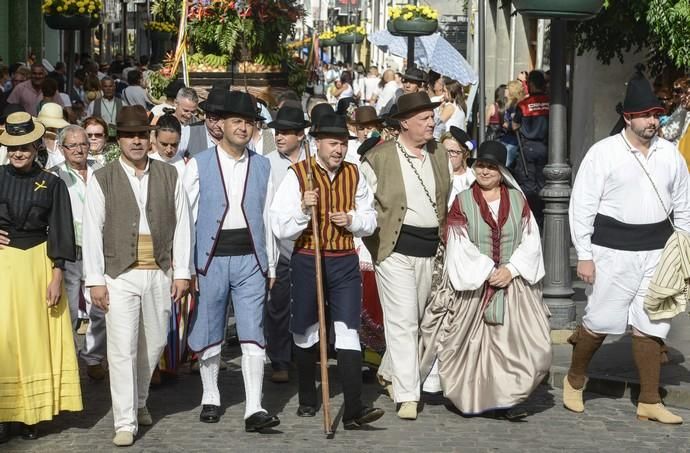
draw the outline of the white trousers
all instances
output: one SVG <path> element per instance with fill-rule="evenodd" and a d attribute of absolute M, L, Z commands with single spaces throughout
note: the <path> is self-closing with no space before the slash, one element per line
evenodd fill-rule
<path fill-rule="evenodd" d="M 125 272 L 115 279 L 106 276 L 106 283 L 109 294 L 110 306 L 106 314 L 107 334 L 107 354 L 109 366 L 110 383 L 115 431 L 129 431 L 135 434 L 138 430 L 137 409 L 146 406 L 151 376 L 160 359 L 163 350 L 166 344 L 171 308 L 171 271 L 133 269 Z"/>
<path fill-rule="evenodd" d="M 434 258 L 419 258 L 393 253 L 375 267 L 377 285 L 383 313 L 386 344 L 386 351 L 381 363 L 378 373 L 383 379 L 392 382 L 395 403 L 420 400 L 420 375 L 418 349 L 419 323 L 423 315 L 425 306 L 430 294 Z"/>
<path fill-rule="evenodd" d="M 670 329 L 669 320 L 651 321 L 644 309 L 644 298 L 647 292 L 648 286 L 661 257 L 662 250 L 646 251 L 623 251 L 592 245 L 593 259 L 595 266 L 595 284 L 586 288 L 588 299 L 582 323 L 587 329 L 595 333 L 604 334 L 624 334 L 629 324 L 646 335 L 665 339 Z"/>
<path fill-rule="evenodd" d="M 64 282 L 65 288 L 69 304 L 70 316 L 72 321 L 75 344 L 75 349 L 80 357 L 89 365 L 95 365 L 100 364 L 105 356 L 106 348 L 106 329 L 105 314 L 100 308 L 96 307 L 91 303 L 90 292 L 84 287 L 83 274 L 83 264 L 81 259 L 74 262 L 65 261 Z M 77 335 L 79 304 L 81 296 L 85 298 L 87 313 L 90 321 L 86 332 L 84 348 L 80 351 L 77 347 Z"/>

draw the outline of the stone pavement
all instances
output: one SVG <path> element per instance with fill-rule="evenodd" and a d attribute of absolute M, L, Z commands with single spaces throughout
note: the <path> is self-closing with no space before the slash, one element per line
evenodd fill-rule
<path fill-rule="evenodd" d="M 589 381 L 587 385 L 589 391 L 612 396 L 631 396 L 636 398 L 639 393 L 639 384 L 637 370 L 633 361 L 630 334 L 621 336 L 608 336 L 601 348 L 595 355 L 589 367 Z M 667 405 L 690 409 L 690 317 L 687 312 L 673 318 L 670 334 L 666 342 L 668 350 L 669 362 L 661 367 L 661 376 L 662 395 Z M 562 388 L 562 380 L 569 366 L 572 348 L 569 344 L 553 345 L 553 361 L 549 381 L 554 387 Z M 584 284 L 573 276 L 578 323 L 582 316 L 586 303 L 585 288 Z"/>
<path fill-rule="evenodd" d="M 51 422 L 40 424 L 42 437 L 34 441 L 25 441 L 18 437 L 0 446 L 2 452 L 52 452 L 89 453 L 110 451 L 183 452 L 247 451 L 258 452 L 348 452 L 352 451 L 441 452 L 537 451 L 542 452 L 582 451 L 595 452 L 621 452 L 690 451 L 690 432 L 686 425 L 668 426 L 635 420 L 635 405 L 627 398 L 610 398 L 588 393 L 585 414 L 573 414 L 562 407 L 560 390 L 541 385 L 524 406 L 533 414 L 523 422 L 515 423 L 483 417 L 464 417 L 445 408 L 442 400 L 428 401 L 416 422 L 397 419 L 393 403 L 381 393 L 379 386 L 369 379 L 364 389 L 365 399 L 385 409 L 387 415 L 364 431 L 343 431 L 340 425 L 333 439 L 326 439 L 322 432 L 320 415 L 311 419 L 298 418 L 295 413 L 297 407 L 296 382 L 278 385 L 266 380 L 264 386 L 264 406 L 280 415 L 282 424 L 269 434 L 245 433 L 243 429 L 243 395 L 238 346 L 224 351 L 224 358 L 229 361 L 229 368 L 221 373 L 220 382 L 224 415 L 219 424 L 203 424 L 198 421 L 201 386 L 199 376 L 184 370 L 179 377 L 152 390 L 148 405 L 155 421 L 153 426 L 142 430 L 134 446 L 127 450 L 119 450 L 111 444 L 113 433 L 108 382 L 93 382 L 83 375 L 82 386 L 85 411 L 78 413 L 62 413 Z M 335 416 L 343 403 L 335 367 L 331 365 L 332 407 Z M 690 410 L 675 411 L 690 423 Z"/>

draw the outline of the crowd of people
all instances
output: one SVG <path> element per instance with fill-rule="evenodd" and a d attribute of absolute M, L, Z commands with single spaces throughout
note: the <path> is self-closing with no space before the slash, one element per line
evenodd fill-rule
<path fill-rule="evenodd" d="M 216 423 L 222 417 L 219 380 L 229 312 L 234 314 L 245 394 L 245 431 L 263 432 L 281 423 L 262 406 L 265 361 L 271 361 L 273 383 L 289 382 L 293 364 L 297 371 L 300 417 L 314 417 L 320 405 L 315 382 L 321 340 L 333 349 L 344 396 L 343 427 L 353 430 L 382 418 L 384 411 L 362 400 L 362 366 L 374 367 L 379 381 L 395 404 L 398 418 L 416 420 L 423 392 L 443 394 L 463 415 L 491 413 L 513 421 L 530 415 L 521 406 L 547 374 L 551 364 L 549 313 L 542 299 L 541 191 L 548 138 L 548 87 L 546 74 L 535 70 L 496 90 L 495 102 L 487 107 L 487 141 L 477 144 L 468 133 L 464 86 L 420 69 L 354 72 L 325 68 L 326 92 L 303 99 L 288 90 L 273 101 L 266 93 L 250 94 L 219 82 L 204 94 L 175 80 L 165 89 L 165 99 L 153 103 L 142 85 L 144 70 L 129 68 L 126 86 L 120 86 L 125 67 L 116 77 L 98 76 L 97 66 L 85 62 L 84 115 L 70 116 L 60 95 L 45 89 L 46 68 L 33 64 L 29 79 L 12 87 L 0 119 L 0 306 L 7 315 L 0 319 L 0 398 L 0 443 L 10 438 L 14 421 L 26 440 L 38 437 L 37 425 L 64 411 L 82 411 L 78 357 L 92 380 L 109 378 L 116 446 L 132 446 L 140 427 L 154 423 L 146 401 L 156 370 L 174 374 L 182 362 L 191 361 L 202 382 L 199 422 Z M 688 169 L 673 144 L 657 136 L 663 106 L 644 77 L 631 80 L 622 108 L 624 131 L 593 146 L 575 180 L 570 216 L 580 278 L 593 285 L 583 324 L 571 338 L 574 350 L 571 368 L 564 381 L 564 406 L 578 413 L 585 409 L 582 398 L 587 364 L 607 334 L 622 334 L 630 324 L 634 329 L 633 351 L 643 389 L 637 409 L 638 416 L 672 424 L 683 421 L 663 407 L 658 392 L 659 368 L 669 321 L 644 310 L 646 291 L 673 226 L 689 231 Z M 317 285 L 323 285 L 329 335 L 320 336 Z M 83 347 L 77 351 L 78 319 L 89 318 Z M 320 255 L 322 272 L 316 272 L 316 255 Z M 648 177 L 655 191 L 639 181 Z"/>

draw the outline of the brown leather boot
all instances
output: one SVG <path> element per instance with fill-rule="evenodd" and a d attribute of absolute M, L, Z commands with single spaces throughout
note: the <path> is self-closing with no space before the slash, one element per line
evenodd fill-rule
<path fill-rule="evenodd" d="M 659 338 L 642 336 L 633 336 L 632 343 L 633 357 L 638 371 L 640 382 L 640 394 L 638 399 L 637 416 L 639 420 L 654 420 L 661 423 L 674 424 L 682 423 L 683 419 L 667 410 L 662 403 L 659 393 L 660 366 L 664 359 L 663 343 Z"/>
<path fill-rule="evenodd" d="M 586 378 L 586 373 L 588 365 L 595 352 L 599 349 L 605 338 L 605 335 L 600 335 L 594 336 L 586 331 L 583 326 L 577 326 L 575 331 L 567 341 L 573 345 L 573 350 L 570 367 L 567 375 L 564 379 L 563 390 L 563 402 L 565 407 L 570 410 L 576 412 L 584 412 L 583 392 Z"/>

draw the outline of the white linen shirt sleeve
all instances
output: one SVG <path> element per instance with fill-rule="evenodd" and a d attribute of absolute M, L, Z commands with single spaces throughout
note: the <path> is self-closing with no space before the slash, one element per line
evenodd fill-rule
<path fill-rule="evenodd" d="M 370 236 L 375 230 L 377 226 L 377 213 L 374 207 L 374 198 L 364 177 L 360 173 L 355 199 L 355 209 L 348 212 L 352 219 L 351 224 L 346 228 L 356 237 L 363 237 Z"/>
<path fill-rule="evenodd" d="M 193 223 L 195 224 L 198 217 L 199 187 L 199 173 L 196 159 L 192 158 L 186 165 L 183 177 L 183 186 L 188 198 L 189 205 L 192 215 Z"/>
<path fill-rule="evenodd" d="M 585 156 L 581 164 L 576 177 L 569 206 L 569 220 L 571 228 L 571 238 L 579 260 L 592 260 L 592 248 L 591 239 L 594 229 L 594 220 L 598 212 L 601 198 L 603 194 L 606 175 L 606 170 L 603 166 L 603 162 L 597 162 L 596 158 L 597 150 L 593 147 Z"/>
<path fill-rule="evenodd" d="M 671 210 L 673 213 L 673 220 L 676 227 L 686 232 L 690 232 L 690 194 L 688 184 L 688 169 L 684 158 L 679 152 L 675 152 L 676 162 L 676 174 L 673 181 L 671 197 Z"/>
<path fill-rule="evenodd" d="M 371 166 L 368 162 L 364 161 L 360 166 L 360 172 L 362 176 L 363 176 L 369 187 L 372 195 L 376 193 L 377 187 L 377 177 L 375 172 Z"/>
<path fill-rule="evenodd" d="M 190 217 L 190 211 L 186 195 L 183 189 L 183 183 L 178 176 L 175 188 L 175 198 L 176 224 L 173 239 L 173 279 L 190 279 L 191 277 L 193 266 L 194 232 L 194 225 Z"/>
<path fill-rule="evenodd" d="M 271 224 L 271 215 L 270 210 L 273 199 L 275 195 L 275 188 L 273 184 L 273 180 L 272 169 L 268 181 L 266 198 L 263 215 L 265 228 L 268 265 L 268 278 L 276 278 L 276 267 L 280 252 L 276 238 L 272 231 Z"/>
<path fill-rule="evenodd" d="M 103 252 L 103 228 L 105 220 L 105 201 L 103 192 L 96 178 L 92 177 L 88 180 L 84 205 L 83 220 L 83 235 L 82 240 L 85 245 L 82 249 L 83 262 L 85 281 L 85 286 L 89 287 L 105 285 L 105 264 Z"/>
<path fill-rule="evenodd" d="M 473 244 L 467 236 L 467 233 L 459 228 L 448 227 L 448 237 L 445 255 L 445 264 L 451 284 L 456 291 L 466 291 L 475 290 L 481 287 L 486 281 L 494 270 L 495 265 L 492 259 L 481 253 L 477 247 Z"/>
<path fill-rule="evenodd" d="M 520 243 L 513 253 L 506 267 L 509 269 L 513 277 L 522 276 L 529 284 L 534 285 L 544 277 L 545 273 L 539 228 L 534 216 L 530 214 L 529 222 L 524 225 L 522 233 L 522 238 Z"/>
<path fill-rule="evenodd" d="M 312 216 L 303 212 L 301 205 L 302 195 L 301 190 L 297 176 L 293 169 L 289 169 L 273 199 L 270 209 L 270 219 L 272 232 L 279 240 L 296 240 L 305 228 L 308 226 Z"/>

